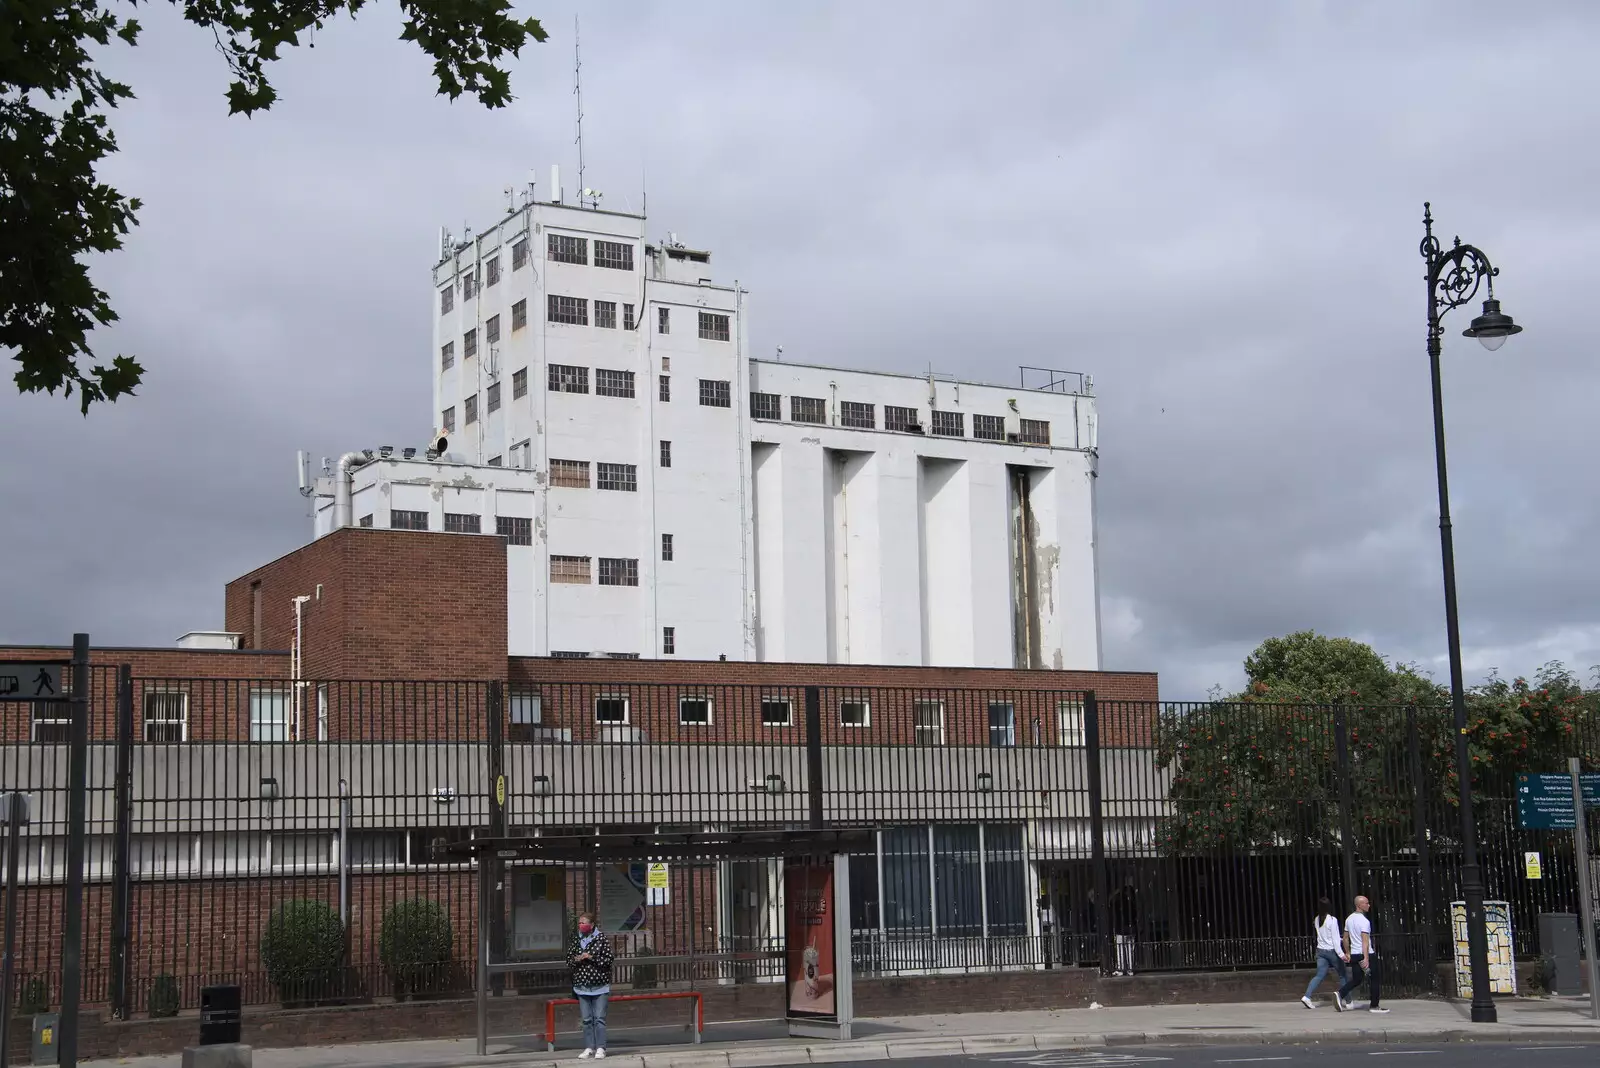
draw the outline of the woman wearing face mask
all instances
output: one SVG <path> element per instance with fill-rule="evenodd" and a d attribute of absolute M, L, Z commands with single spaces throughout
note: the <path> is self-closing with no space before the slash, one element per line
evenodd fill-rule
<path fill-rule="evenodd" d="M 569 948 L 567 959 L 572 975 L 573 991 L 579 1003 L 584 1032 L 585 1048 L 580 1058 L 605 1058 L 606 1014 L 612 976 L 613 954 L 609 941 L 600 930 L 593 914 L 585 912 L 578 917 L 577 935 Z"/>

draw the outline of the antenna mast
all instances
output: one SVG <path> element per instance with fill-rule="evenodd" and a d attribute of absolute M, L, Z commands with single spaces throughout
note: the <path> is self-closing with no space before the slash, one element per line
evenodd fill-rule
<path fill-rule="evenodd" d="M 580 207 L 586 206 L 587 188 L 585 182 L 585 169 L 583 149 L 583 134 L 582 127 L 583 115 L 581 89 L 581 53 L 579 37 L 579 18 L 575 13 L 574 22 L 575 86 L 574 90 L 576 101 L 576 141 L 578 160 L 578 182 Z"/>

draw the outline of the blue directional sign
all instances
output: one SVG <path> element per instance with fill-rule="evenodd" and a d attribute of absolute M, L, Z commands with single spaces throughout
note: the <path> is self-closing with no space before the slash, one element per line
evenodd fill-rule
<path fill-rule="evenodd" d="M 1517 803 L 1519 824 L 1525 829 L 1574 829 L 1576 824 L 1574 812 L 1571 775 L 1567 774 L 1545 774 L 1519 773 L 1517 777 Z M 1600 774 L 1583 774 L 1580 779 L 1585 807 L 1600 806 Z"/>

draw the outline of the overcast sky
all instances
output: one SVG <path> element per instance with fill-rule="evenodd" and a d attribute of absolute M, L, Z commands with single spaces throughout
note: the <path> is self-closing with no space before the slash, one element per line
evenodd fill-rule
<path fill-rule="evenodd" d="M 1462 611 L 1469 675 L 1528 672 L 1557 657 L 1584 671 L 1600 660 L 1600 419 L 1593 288 L 1600 180 L 1600 4 L 1350 3 L 612 3 L 582 7 L 587 182 L 633 210 L 648 187 L 652 237 L 673 230 L 752 292 L 752 352 L 814 362 L 1011 382 L 1020 363 L 1092 373 L 1100 405 L 1102 600 L 1107 668 L 1158 670 L 1169 698 L 1239 685 L 1241 658 L 1264 637 L 1306 627 L 1355 637 L 1446 674 L 1419 243 L 1423 199 L 1432 199 L 1441 231 L 1484 247 L 1503 271 L 1497 293 L 1527 331 L 1493 355 L 1458 334 L 1476 310 L 1447 319 L 1445 375 Z M 7 562 L 0 639 L 167 645 L 184 630 L 221 627 L 223 582 L 304 542 L 311 529 L 294 481 L 293 454 L 420 442 L 431 427 L 430 271 L 440 226 L 483 225 L 532 168 L 573 167 L 572 4 L 519 3 L 552 34 L 513 67 L 514 105 L 498 112 L 437 98 L 428 59 L 397 37 L 398 15 L 382 2 L 272 68 L 281 102 L 256 120 L 226 117 L 226 71 L 209 38 L 162 4 L 142 9 L 144 44 L 106 54 L 139 95 L 115 117 L 121 150 L 104 175 L 146 205 L 125 250 L 95 266 L 123 321 L 95 339 L 102 354 L 135 353 L 150 369 L 141 395 L 80 419 L 75 402 L 1 392 L 0 543 Z"/>

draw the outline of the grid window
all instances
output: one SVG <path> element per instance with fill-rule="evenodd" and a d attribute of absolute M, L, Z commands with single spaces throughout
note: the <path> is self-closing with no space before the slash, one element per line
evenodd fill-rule
<path fill-rule="evenodd" d="M 676 651 L 675 631 L 675 627 L 666 626 L 662 628 L 662 651 L 664 655 L 675 655 Z"/>
<path fill-rule="evenodd" d="M 444 517 L 444 528 L 447 533 L 467 533 L 474 534 L 481 533 L 481 523 L 480 516 L 476 514 L 445 512 Z"/>
<path fill-rule="evenodd" d="M 487 462 L 487 466 L 494 467 L 499 467 L 503 466 L 503 457 L 498 455 L 489 458 Z"/>
<path fill-rule="evenodd" d="M 731 398 L 730 383 L 725 380 L 709 380 L 701 379 L 699 383 L 700 405 L 727 408 L 731 407 Z"/>
<path fill-rule="evenodd" d="M 290 709 L 290 691 L 275 690 L 252 690 L 249 695 L 249 710 L 250 716 L 249 741 L 284 742 L 289 741 Z"/>
<path fill-rule="evenodd" d="M 1044 420 L 1022 419 L 1020 423 L 1020 442 L 1027 444 L 1048 446 L 1051 442 L 1049 421 Z"/>
<path fill-rule="evenodd" d="M 594 263 L 595 267 L 627 271 L 633 271 L 633 245 L 625 243 L 596 239 Z"/>
<path fill-rule="evenodd" d="M 944 705 L 942 701 L 916 701 L 913 706 L 913 719 L 914 741 L 922 745 L 944 745 Z"/>
<path fill-rule="evenodd" d="M 476 328 L 463 334 L 462 351 L 463 359 L 468 359 L 476 356 L 478 349 L 478 338 Z"/>
<path fill-rule="evenodd" d="M 500 316 L 497 314 L 488 319 L 485 326 L 485 341 L 490 344 L 497 343 L 500 339 L 501 335 L 500 322 Z"/>
<path fill-rule="evenodd" d="M 596 482 L 598 490 L 637 491 L 637 465 L 599 462 L 596 466 Z"/>
<path fill-rule="evenodd" d="M 934 410 L 932 414 L 932 435 L 939 436 L 963 437 L 965 433 L 965 426 L 964 413 Z"/>
<path fill-rule="evenodd" d="M 679 725 L 709 726 L 712 722 L 713 704 L 711 696 L 679 696 Z"/>
<path fill-rule="evenodd" d="M 501 407 L 501 387 L 499 383 L 494 383 L 487 388 L 486 395 L 486 402 L 487 410 L 490 414 L 496 411 Z"/>
<path fill-rule="evenodd" d="M 663 533 L 661 536 L 661 560 L 670 562 L 674 560 L 674 535 L 670 533 Z"/>
<path fill-rule="evenodd" d="M 989 739 L 991 747 L 1002 747 L 1007 748 L 1016 746 L 1015 711 L 1013 704 L 1009 702 L 991 702 L 988 706 Z"/>
<path fill-rule="evenodd" d="M 663 374 L 658 376 L 658 399 L 662 402 L 670 402 L 671 398 L 671 380 L 669 375 Z"/>
<path fill-rule="evenodd" d="M 850 727 L 866 727 L 870 725 L 870 703 L 865 700 L 846 700 L 839 703 L 839 719 L 841 726 Z"/>
<path fill-rule="evenodd" d="M 782 419 L 780 395 L 773 393 L 752 392 L 750 396 L 751 408 L 751 415 L 754 419 L 778 421 Z"/>
<path fill-rule="evenodd" d="M 506 538 L 510 545 L 532 546 L 532 518 L 498 516 L 496 520 L 496 530 L 499 535 Z"/>
<path fill-rule="evenodd" d="M 669 372 L 671 369 L 671 358 L 667 355 L 660 356 L 660 368 L 662 372 Z"/>
<path fill-rule="evenodd" d="M 658 310 L 658 333 L 663 335 L 670 334 L 670 309 L 665 307 L 660 307 Z"/>
<path fill-rule="evenodd" d="M 885 429 L 894 432 L 920 432 L 920 424 L 917 409 L 885 405 Z"/>
<path fill-rule="evenodd" d="M 188 694 L 180 691 L 147 691 L 143 698 L 143 741 L 155 743 L 183 743 L 187 738 Z"/>
<path fill-rule="evenodd" d="M 71 724 L 66 707 L 58 703 L 32 702 L 32 726 L 31 741 L 52 744 L 71 744 Z"/>
<path fill-rule="evenodd" d="M 428 514 L 424 511 L 394 509 L 390 513 L 389 527 L 393 529 L 426 531 L 428 527 Z"/>
<path fill-rule="evenodd" d="M 792 704 L 788 698 L 778 697 L 762 697 L 760 705 L 761 725 L 770 727 L 791 726 L 793 721 L 792 716 Z"/>
<path fill-rule="evenodd" d="M 513 399 L 518 399 L 524 397 L 527 392 L 527 370 L 524 368 L 513 373 L 512 378 L 512 391 Z"/>
<path fill-rule="evenodd" d="M 547 300 L 547 317 L 550 322 L 577 325 L 589 325 L 588 302 L 585 298 L 581 298 L 551 294 Z"/>
<path fill-rule="evenodd" d="M 599 584 L 609 586 L 638 586 L 638 559 L 614 558 L 599 558 L 598 576 Z"/>
<path fill-rule="evenodd" d="M 552 555 L 550 559 L 550 582 L 560 584 L 591 584 L 591 557 Z"/>
<path fill-rule="evenodd" d="M 454 307 L 454 286 L 452 285 L 445 288 L 440 291 L 440 310 L 441 314 L 450 313 Z"/>
<path fill-rule="evenodd" d="M 477 290 L 476 284 L 477 280 L 474 274 L 470 273 L 463 276 L 461 282 L 462 295 L 463 299 L 471 299 L 475 294 Z"/>
<path fill-rule="evenodd" d="M 660 466 L 664 468 L 670 468 L 672 465 L 672 446 L 670 441 L 662 439 L 659 443 L 659 455 Z"/>
<path fill-rule="evenodd" d="M 495 285 L 499 282 L 501 275 L 501 264 L 498 254 L 487 261 L 486 270 L 487 270 L 486 287 L 491 287 Z"/>
<path fill-rule="evenodd" d="M 578 393 L 585 394 L 589 393 L 588 368 L 570 365 L 550 364 L 548 368 L 548 387 L 551 392 Z"/>
<path fill-rule="evenodd" d="M 477 421 L 478 415 L 478 397 L 474 395 L 464 399 L 464 424 L 471 425 Z"/>
<path fill-rule="evenodd" d="M 595 372 L 595 394 L 603 396 L 630 398 L 635 397 L 634 372 L 597 368 Z"/>
<path fill-rule="evenodd" d="M 1005 439 L 1004 417 L 975 414 L 973 421 L 973 437 L 977 439 L 999 441 Z"/>
<path fill-rule="evenodd" d="M 564 459 L 550 459 L 550 485 L 554 488 L 590 488 L 590 462 Z"/>
<path fill-rule="evenodd" d="M 826 422 L 826 403 L 822 398 L 791 396 L 790 401 L 790 414 L 792 422 L 821 424 Z"/>
<path fill-rule="evenodd" d="M 514 331 L 525 328 L 527 323 L 527 302 L 525 298 L 512 304 L 512 330 Z"/>
<path fill-rule="evenodd" d="M 1086 743 L 1086 733 L 1083 702 L 1079 700 L 1066 700 L 1058 702 L 1059 743 L 1064 746 L 1083 747 Z"/>
<path fill-rule="evenodd" d="M 729 315 L 700 311 L 698 315 L 699 338 L 704 340 L 725 341 L 730 341 L 730 319 Z"/>
<path fill-rule="evenodd" d="M 628 696 L 618 695 L 604 695 L 596 697 L 594 706 L 595 712 L 595 722 L 599 724 L 625 724 L 629 722 L 630 702 Z"/>
<path fill-rule="evenodd" d="M 443 344 L 440 350 L 440 358 L 441 370 L 446 370 L 452 367 L 455 362 L 455 350 L 454 341 Z"/>
<path fill-rule="evenodd" d="M 548 237 L 548 257 L 556 262 L 584 265 L 588 264 L 588 240 L 584 238 L 561 234 L 551 233 Z"/>
<path fill-rule="evenodd" d="M 360 518 L 358 525 L 363 528 L 372 528 L 374 524 L 374 514 L 368 513 Z"/>
<path fill-rule="evenodd" d="M 635 305 L 630 303 L 625 303 L 623 306 L 623 319 L 622 328 L 625 330 L 634 330 L 637 326 L 637 321 L 635 313 Z"/>
<path fill-rule="evenodd" d="M 616 302 L 596 300 L 594 304 L 595 318 L 595 326 L 599 328 L 615 329 L 617 325 L 616 313 L 617 309 Z"/>
<path fill-rule="evenodd" d="M 870 403 L 843 401 L 840 408 L 840 424 L 845 427 L 861 429 L 876 429 L 876 410 L 874 405 Z"/>
<path fill-rule="evenodd" d="M 454 406 L 450 406 L 443 410 L 441 414 L 441 423 L 443 430 L 449 433 L 453 433 L 456 428 L 456 411 Z"/>
<path fill-rule="evenodd" d="M 526 238 L 520 238 L 512 245 L 512 266 L 513 272 L 527 265 L 529 261 L 529 246 Z"/>

